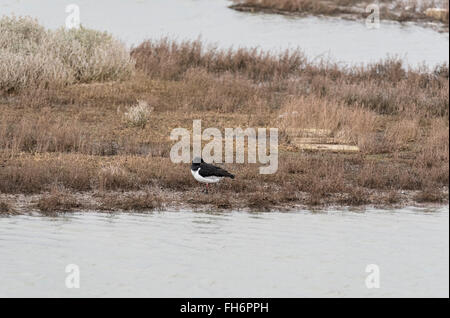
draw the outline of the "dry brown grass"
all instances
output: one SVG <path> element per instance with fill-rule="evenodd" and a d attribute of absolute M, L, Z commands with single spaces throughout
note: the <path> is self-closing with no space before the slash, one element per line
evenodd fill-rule
<path fill-rule="evenodd" d="M 430 188 L 426 188 L 417 193 L 415 197 L 415 200 L 420 203 L 442 203 L 448 201 L 448 196 L 446 197 L 445 198 L 444 194 L 436 189 Z"/>
<path fill-rule="evenodd" d="M 3 200 L 0 200 L 0 215 L 7 215 L 16 214 L 16 212 L 15 210 L 10 203 Z"/>
<path fill-rule="evenodd" d="M 280 111 L 284 115 L 280 122 L 280 127 L 284 129 L 296 129 L 300 130 L 311 129 L 327 130 L 344 142 L 356 144 L 360 144 L 362 139 L 369 134 L 373 134 L 376 130 L 378 117 L 376 113 L 359 106 L 348 107 L 342 102 L 330 101 L 326 99 L 314 97 L 300 97 L 288 101 Z"/>
<path fill-rule="evenodd" d="M 388 205 L 393 206 L 391 205 L 396 205 L 400 203 L 402 199 L 398 191 L 392 190 L 387 193 L 384 198 L 384 202 Z"/>
<path fill-rule="evenodd" d="M 132 50 L 132 56 L 136 59 L 137 67 L 151 79 L 164 80 L 171 80 L 167 88 L 154 96 L 155 109 L 208 110 L 226 112 L 234 111 L 254 112 L 256 106 L 265 111 L 278 110 L 288 101 L 287 96 L 314 96 L 329 99 L 333 102 L 342 102 L 350 106 L 359 106 L 370 109 L 380 114 L 402 114 L 406 113 L 425 116 L 448 116 L 448 64 L 438 66 L 433 70 L 421 70 L 407 69 L 399 59 L 389 59 L 361 67 L 343 68 L 331 63 L 310 63 L 299 50 L 287 51 L 278 55 L 274 55 L 251 49 L 241 49 L 235 52 L 215 49 L 209 49 L 197 41 L 176 42 L 165 39 L 156 42 L 148 41 Z"/>
<path fill-rule="evenodd" d="M 43 196 L 37 202 L 36 206 L 40 211 L 43 214 L 47 215 L 51 215 L 62 212 L 68 212 L 81 207 L 76 198 L 71 194 L 66 191 L 57 188 L 53 188 L 50 193 Z"/>
<path fill-rule="evenodd" d="M 371 202 L 368 191 L 365 189 L 356 187 L 352 187 L 350 191 L 349 192 L 344 194 L 344 195 L 338 202 L 343 205 L 348 206 L 359 206 L 368 204 Z"/>
<path fill-rule="evenodd" d="M 144 191 L 149 187 L 157 189 L 166 196 L 157 197 L 156 202 L 172 205 L 181 204 L 185 201 L 195 205 L 212 205 L 219 209 L 229 207 L 269 210 L 297 204 L 316 205 L 336 204 L 345 205 L 380 204 L 397 202 L 399 198 L 386 199 L 387 195 L 393 191 L 433 189 L 434 193 L 441 193 L 445 184 L 431 172 L 433 168 L 416 169 L 407 165 L 401 165 L 395 161 L 375 161 L 362 158 L 357 154 L 352 155 L 328 154 L 289 154 L 280 155 L 280 169 L 275 175 L 265 176 L 259 175 L 256 165 L 230 165 L 226 167 L 238 176 L 235 180 L 224 182 L 211 188 L 212 195 L 204 196 L 200 193 L 204 186 L 195 182 L 189 172 L 189 165 L 174 165 L 167 159 L 113 156 L 109 159 L 84 155 L 76 160 L 74 156 L 68 154 L 55 157 L 30 157 L 19 162 L 9 162 L 7 168 L 2 170 L 1 192 L 10 193 L 39 193 L 52 190 L 55 183 L 64 187 L 70 192 L 86 191 L 106 193 L 119 191 Z M 105 197 L 103 208 L 111 210 L 118 209 L 127 210 L 126 205 L 133 209 L 137 205 L 136 209 L 156 209 L 158 205 L 152 206 L 151 200 L 144 200 L 145 196 L 138 194 L 130 194 L 129 198 L 122 196 L 115 201 L 111 201 L 114 195 Z M 377 195 L 372 198 L 366 195 L 369 190 Z M 169 193 L 176 193 L 180 201 L 175 200 Z M 182 195 L 192 195 L 189 200 L 182 200 Z M 104 167 L 106 161 L 110 161 L 106 173 Z M 172 167 L 168 173 L 160 167 Z M 105 205 L 109 201 L 113 202 L 109 206 Z"/>
<path fill-rule="evenodd" d="M 276 56 L 255 50 L 223 51 L 215 49 L 210 51 L 198 41 L 177 43 L 165 39 L 157 42 L 146 42 L 131 52 L 137 60 L 137 71 L 127 81 L 70 85 L 58 88 L 38 88 L 0 95 L 0 192 L 11 194 L 40 194 L 42 211 L 69 210 L 82 207 L 77 202 L 55 194 L 55 185 L 64 188 L 64 193 L 102 193 L 99 207 L 109 210 L 155 210 L 171 204 L 180 205 L 187 202 L 195 207 L 207 206 L 217 209 L 234 209 L 271 210 L 302 205 L 351 205 L 411 203 L 413 199 L 423 201 L 426 196 L 400 197 L 401 191 L 408 190 L 430 193 L 445 193 L 449 180 L 449 142 L 448 65 L 443 65 L 433 70 L 408 69 L 398 60 L 392 59 L 361 67 L 344 68 L 331 63 L 310 63 L 298 52 L 288 52 Z M 169 140 L 170 131 L 178 126 L 192 130 L 192 120 L 201 118 L 203 128 L 212 127 L 279 127 L 281 132 L 280 141 L 279 170 L 275 175 L 259 175 L 257 164 L 225 165 L 238 177 L 218 184 L 214 193 L 207 196 L 200 193 L 202 187 L 190 176 L 189 165 L 170 163 L 169 152 L 173 142 Z M 327 153 L 301 151 L 295 147 L 286 131 L 290 129 L 328 129 L 333 137 L 361 148 L 360 153 Z M 125 113 L 140 101 L 153 110 L 145 125 L 129 125 Z M 115 199 L 115 193 L 123 193 Z"/>
<path fill-rule="evenodd" d="M 239 74 L 251 79 L 261 82 L 275 78 L 284 78 L 298 71 L 306 61 L 304 55 L 299 51 L 288 51 L 278 54 L 274 54 L 257 49 L 244 49 L 246 48 L 224 50 L 203 44 L 200 40 L 177 42 L 166 38 L 156 41 L 145 41 L 131 51 L 131 55 L 136 61 L 136 67 L 144 72 L 152 78 L 171 80 L 181 80 L 187 71 L 192 68 L 199 68 L 204 69 L 208 72 L 218 74 L 224 73 Z"/>
<path fill-rule="evenodd" d="M 115 211 L 119 210 L 124 211 L 149 211 L 160 210 L 163 205 L 162 199 L 156 194 L 147 191 L 143 194 L 136 194 L 132 193 L 121 196 L 106 194 L 101 197 L 101 204 L 99 208 L 102 210 Z"/>

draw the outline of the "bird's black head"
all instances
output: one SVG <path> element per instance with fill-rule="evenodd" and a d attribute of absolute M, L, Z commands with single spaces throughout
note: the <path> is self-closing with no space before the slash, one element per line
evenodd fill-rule
<path fill-rule="evenodd" d="M 202 158 L 197 157 L 192 161 L 191 170 L 195 171 L 199 169 L 200 168 L 200 164 L 204 162 Z"/>

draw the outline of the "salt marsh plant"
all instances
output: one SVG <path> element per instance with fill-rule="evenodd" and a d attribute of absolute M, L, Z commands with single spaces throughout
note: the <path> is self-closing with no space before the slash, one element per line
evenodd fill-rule
<path fill-rule="evenodd" d="M 86 83 L 94 81 L 103 81 L 122 80 L 128 78 L 134 70 L 134 64 L 126 47 L 120 42 L 112 38 L 109 34 L 84 28 L 67 30 L 63 28 L 55 31 L 48 30 L 41 26 L 36 20 L 26 17 L 5 17 L 0 18 L 0 76 L 0 92 L 8 93 L 29 88 L 44 87 L 59 87 L 73 83 Z"/>
<path fill-rule="evenodd" d="M 118 80 L 128 78 L 131 74 L 134 68 L 134 64 L 130 57 L 129 53 L 122 43 L 116 40 L 109 33 L 87 29 L 82 27 L 78 29 L 59 29 L 51 34 L 52 47 L 56 57 L 60 60 L 72 70 L 72 74 L 76 82 L 83 82 Z"/>
<path fill-rule="evenodd" d="M 139 100 L 137 104 L 131 107 L 129 107 L 127 111 L 124 115 L 127 122 L 129 126 L 138 127 L 145 128 L 145 127 L 147 123 L 150 118 L 151 113 L 154 109 L 150 107 L 146 101 L 140 100 Z"/>

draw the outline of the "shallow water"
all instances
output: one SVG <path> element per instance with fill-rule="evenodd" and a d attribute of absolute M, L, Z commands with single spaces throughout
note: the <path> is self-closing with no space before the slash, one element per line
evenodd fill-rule
<path fill-rule="evenodd" d="M 284 17 L 279 15 L 242 13 L 226 8 L 231 3 L 227 0 L 137 0 L 133 1 L 113 0 L 39 0 L 0 0 L 0 14 L 29 15 L 38 18 L 41 23 L 51 28 L 63 26 L 68 15 L 65 10 L 67 4 L 76 3 L 80 8 L 81 23 L 86 26 L 111 32 L 129 45 L 138 44 L 143 40 L 149 38 L 158 39 L 165 35 L 179 39 L 195 39 L 200 36 L 209 43 L 215 43 L 222 47 L 252 47 L 256 46 L 266 49 L 275 50 L 300 47 L 311 59 L 329 59 L 347 64 L 356 64 L 377 61 L 388 56 L 398 56 L 405 59 L 409 64 L 414 65 L 425 63 L 431 66 L 448 60 L 449 38 L 448 33 L 439 33 L 431 29 L 411 24 L 403 25 L 382 20 L 380 29 L 368 29 L 363 21 L 348 21 L 336 18 L 320 18 L 314 17 L 300 18 Z"/>
<path fill-rule="evenodd" d="M 56 218 L 21 216 L 0 218 L 0 296 L 157 296 L 214 297 L 245 296 L 249 297 L 304 296 L 369 296 L 374 297 L 407 296 L 449 296 L 449 206 L 432 211 L 413 208 L 398 210 L 369 210 L 362 212 L 343 211 L 280 213 L 202 213 L 185 211 L 144 214 L 75 214 Z M 80 270 L 80 289 L 65 288 L 65 266 L 76 263 Z M 365 271 L 368 264 L 377 264 L 380 270 L 380 289 L 367 289 L 365 283 L 367 275 Z"/>

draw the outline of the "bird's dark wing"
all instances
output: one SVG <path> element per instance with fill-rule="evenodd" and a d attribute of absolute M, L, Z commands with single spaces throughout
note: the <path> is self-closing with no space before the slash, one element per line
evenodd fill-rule
<path fill-rule="evenodd" d="M 215 176 L 220 177 L 229 177 L 233 179 L 234 175 L 223 169 L 210 164 L 204 163 L 203 162 L 200 166 L 200 170 L 199 174 L 203 177 Z"/>

